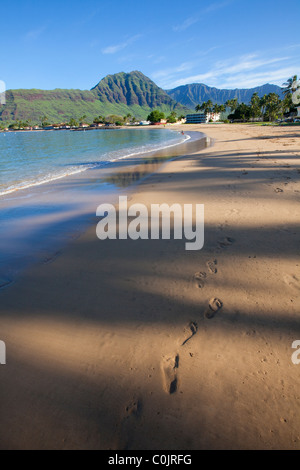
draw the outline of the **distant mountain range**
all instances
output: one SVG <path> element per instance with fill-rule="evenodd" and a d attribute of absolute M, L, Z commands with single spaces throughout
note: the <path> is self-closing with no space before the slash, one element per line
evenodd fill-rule
<path fill-rule="evenodd" d="M 224 104 L 227 100 L 237 98 L 239 102 L 243 102 L 249 104 L 252 96 L 256 91 L 260 97 L 261 97 L 272 92 L 277 93 L 283 99 L 283 94 L 281 88 L 278 86 L 270 84 L 266 84 L 261 86 L 249 89 L 220 89 L 208 86 L 204 84 L 195 83 L 182 86 L 166 91 L 169 96 L 186 107 L 194 109 L 196 105 L 209 100 L 210 99 L 213 103 Z"/>
<path fill-rule="evenodd" d="M 157 86 L 154 82 L 139 71 L 134 71 L 130 73 L 121 73 L 105 76 L 93 89 L 84 91 L 80 90 L 55 89 L 50 91 L 31 89 L 7 90 L 6 95 L 6 105 L 0 106 L 0 121 L 29 120 L 33 123 L 40 123 L 41 117 L 46 116 L 51 123 L 68 121 L 72 118 L 78 120 L 85 115 L 87 121 L 91 121 L 98 116 L 118 115 L 122 116 L 130 114 L 138 120 L 146 119 L 148 114 L 154 109 L 159 109 L 167 115 L 174 110 L 180 116 L 194 111 L 196 105 L 209 99 L 220 104 L 224 103 L 229 99 L 237 97 L 239 101 L 249 102 L 253 93 L 257 91 L 260 96 L 273 92 L 283 95 L 280 87 L 268 84 L 250 89 L 222 90 L 201 84 L 188 85 L 165 91 Z"/>

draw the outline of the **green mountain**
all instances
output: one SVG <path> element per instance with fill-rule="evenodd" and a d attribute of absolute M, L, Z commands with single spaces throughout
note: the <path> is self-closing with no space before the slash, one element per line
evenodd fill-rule
<path fill-rule="evenodd" d="M 129 113 L 138 120 L 145 119 L 153 109 L 158 109 L 168 115 L 172 111 L 176 111 L 177 115 L 193 112 L 196 105 L 210 99 L 215 103 L 223 104 L 229 99 L 238 98 L 239 102 L 249 103 L 253 93 L 257 92 L 260 96 L 273 92 L 277 93 L 282 97 L 281 87 L 269 84 L 250 89 L 240 89 L 230 90 L 213 88 L 202 84 L 192 84 L 165 91 L 157 86 L 153 81 L 137 70 L 130 73 L 120 73 L 106 76 L 91 90 L 66 90 L 62 89 L 48 90 L 10 90 L 6 92 L 6 105 L 0 107 L 0 121 L 6 121 L 11 122 L 16 120 L 29 121 L 33 123 L 41 123 L 41 117 L 46 116 L 50 123 L 66 122 L 73 118 L 77 121 L 86 114 L 88 121 L 92 122 L 94 118 L 100 115 L 105 116 L 113 114 L 123 116 Z"/>
<path fill-rule="evenodd" d="M 155 83 L 139 71 L 134 71 L 130 73 L 120 73 L 107 76 L 99 82 L 97 86 L 92 89 L 102 103 L 116 103 L 130 106 L 138 106 L 143 108 L 152 109 L 159 108 L 163 110 L 180 112 L 185 111 L 182 106 L 169 97 L 167 93 L 156 85 Z"/>
<path fill-rule="evenodd" d="M 250 89 L 236 89 L 232 90 L 228 89 L 219 89 L 199 83 L 192 84 L 181 86 L 171 90 L 166 90 L 167 94 L 173 99 L 185 106 L 194 109 L 197 105 L 209 100 L 210 99 L 213 103 L 224 104 L 227 100 L 237 98 L 239 102 L 243 102 L 249 105 L 253 93 L 257 92 L 260 98 L 266 94 L 273 92 L 277 93 L 283 99 L 283 94 L 281 88 L 278 86 L 270 84 L 266 84 L 261 86 Z"/>
<path fill-rule="evenodd" d="M 90 91 L 56 89 L 54 90 L 10 90 L 6 92 L 6 105 L 0 107 L 0 121 L 29 120 L 33 123 L 40 122 L 42 116 L 46 116 L 50 122 L 61 122 L 68 121 L 72 118 L 79 120 L 83 115 L 87 115 L 87 121 L 91 121 L 99 115 L 106 116 L 112 114 L 124 116 L 129 113 L 139 119 L 146 119 L 148 114 L 154 109 L 158 109 L 167 114 L 174 110 L 179 114 L 185 114 L 190 110 L 175 101 L 163 90 L 141 72 L 135 71 L 130 73 L 120 73 L 105 77 Z"/>

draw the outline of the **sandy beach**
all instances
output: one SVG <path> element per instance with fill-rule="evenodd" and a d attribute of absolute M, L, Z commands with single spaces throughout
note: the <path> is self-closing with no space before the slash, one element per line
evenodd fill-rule
<path fill-rule="evenodd" d="M 0 367 L 0 449 L 100 449 L 119 450 L 268 449 L 300 449 L 300 366 L 292 362 L 292 343 L 300 338 L 299 202 L 300 196 L 300 128 L 218 124 L 173 127 L 177 129 L 205 132 L 212 146 L 197 153 L 179 157 L 165 165 L 130 191 L 130 204 L 205 204 L 205 244 L 201 251 L 185 251 L 185 240 L 99 240 L 96 236 L 97 217 L 89 230 L 71 243 L 49 262 L 31 267 L 15 283 L 0 291 L 0 340 L 5 341 L 7 350 L 7 364 Z"/>

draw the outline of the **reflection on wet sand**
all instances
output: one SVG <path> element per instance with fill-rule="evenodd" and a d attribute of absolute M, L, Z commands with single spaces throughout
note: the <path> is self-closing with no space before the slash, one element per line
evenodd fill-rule
<path fill-rule="evenodd" d="M 158 157 L 146 159 L 141 164 L 131 168 L 124 169 L 113 174 L 105 178 L 105 182 L 107 182 L 121 188 L 127 187 L 134 183 L 139 181 L 148 175 L 153 173 L 157 171 L 160 166 L 167 160 L 174 158 L 171 156 L 169 157 Z"/>
<path fill-rule="evenodd" d="M 116 187 L 123 188 L 127 187 L 139 181 L 147 176 L 156 172 L 165 162 L 173 159 L 179 156 L 191 154 L 199 151 L 211 145 L 210 140 L 200 133 L 200 139 L 185 142 L 172 149 L 172 153 L 170 153 L 170 149 L 166 148 L 153 153 L 151 157 L 141 158 L 141 162 L 138 165 L 126 167 L 115 172 L 104 179 L 105 182 L 115 185 Z"/>

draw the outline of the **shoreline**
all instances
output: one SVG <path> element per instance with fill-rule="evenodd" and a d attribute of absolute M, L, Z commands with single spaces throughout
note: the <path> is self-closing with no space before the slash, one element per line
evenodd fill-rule
<path fill-rule="evenodd" d="M 166 161 L 184 153 L 192 152 L 204 145 L 204 137 L 202 133 L 196 132 L 189 132 L 184 142 L 174 143 L 166 142 L 162 148 L 131 154 L 111 161 L 103 165 L 99 164 L 75 173 L 35 185 L 4 195 L 0 199 L 1 206 L 2 242 L 2 254 L 0 258 L 0 288 L 8 288 L 26 268 L 35 263 L 43 263 L 62 251 L 69 241 L 83 233 L 89 226 L 95 215 L 98 205 L 105 202 L 116 203 L 119 194 L 125 191 L 132 193 L 135 184 L 155 171 Z"/>
<path fill-rule="evenodd" d="M 24 191 L 28 189 L 50 184 L 56 181 L 64 178 L 68 178 L 79 173 L 82 173 L 89 170 L 94 169 L 94 167 L 87 167 L 83 169 L 70 170 L 70 172 L 62 175 L 53 176 L 49 179 L 28 183 L 24 186 L 15 187 L 11 189 L 10 187 L 4 191 L 0 192 L 0 203 L 2 198 L 8 196 L 15 193 L 19 194 L 19 191 Z M 130 154 L 107 161 L 100 161 L 95 164 L 95 168 L 105 168 L 106 165 L 112 164 L 116 162 L 120 162 L 134 156 L 138 156 L 143 159 L 146 153 L 152 154 L 156 151 L 150 150 L 143 152 L 139 150 L 135 153 Z M 177 142 L 157 149 L 157 151 L 163 151 L 167 149 L 185 142 L 185 141 L 181 142 Z M 131 128 L 137 130 L 143 130 L 140 128 Z M 123 130 L 128 130 L 127 128 Z M 168 141 L 165 142 L 168 143 Z"/>
<path fill-rule="evenodd" d="M 205 204 L 205 244 L 202 250 L 194 253 L 185 251 L 184 240 L 97 240 L 95 233 L 96 223 L 71 243 L 50 263 L 31 267 L 8 289 L 0 290 L 1 306 L 1 340 L 6 341 L 8 364 L 0 368 L 2 384 L 0 391 L 0 449 L 108 449 L 112 450 L 253 449 L 300 449 L 300 426 L 299 366 L 292 363 L 292 342 L 300 338 L 299 265 L 298 261 L 300 172 L 299 130 L 220 125 L 215 127 L 202 125 L 192 127 L 207 134 L 215 145 L 168 162 L 137 185 L 130 195 L 130 204 Z M 213 299 L 220 299 L 222 306 L 209 318 L 206 314 Z M 170 383 L 177 384 L 170 394 Z"/>

